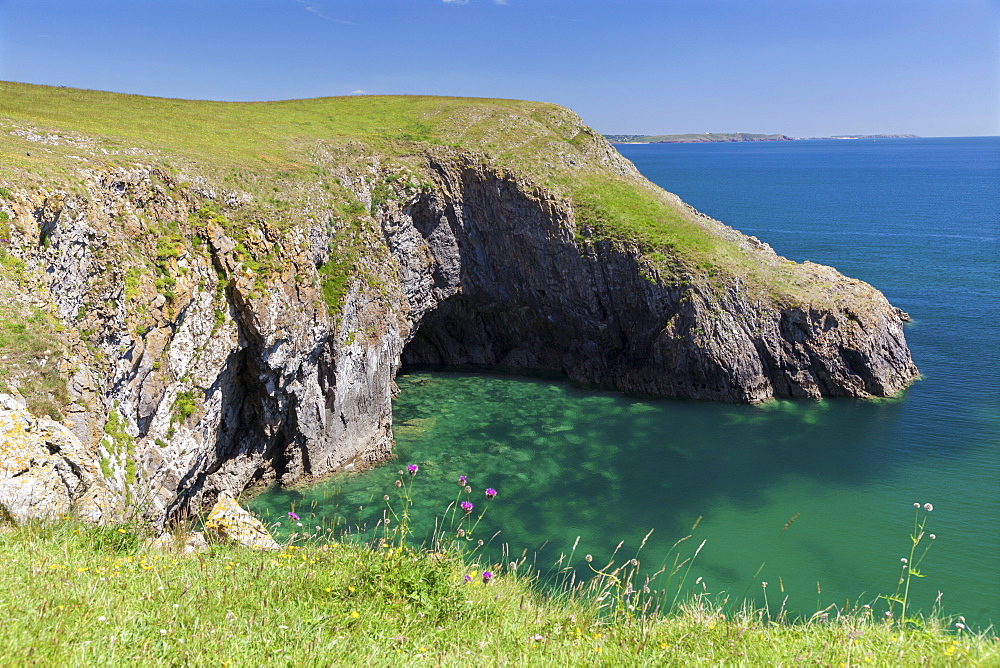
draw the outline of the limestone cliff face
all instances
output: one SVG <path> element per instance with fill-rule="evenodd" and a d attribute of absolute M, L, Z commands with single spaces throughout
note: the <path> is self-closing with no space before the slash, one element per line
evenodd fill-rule
<path fill-rule="evenodd" d="M 374 159 L 365 170 L 328 167 L 371 211 L 365 254 L 356 257 L 335 309 L 324 298 L 321 270 L 346 232 L 324 201 L 303 197 L 296 225 L 279 233 L 262 224 L 238 240 L 222 219 L 205 213 L 206 202 L 235 215 L 247 207 L 239 192 L 186 183 L 152 166 L 84 171 L 85 194 L 10 183 L 0 207 L 13 222 L 9 251 L 41 280 L 35 297 L 51 304 L 66 327 L 63 365 L 70 379 L 66 422 L 91 458 L 94 483 L 156 521 L 203 508 L 222 495 L 237 495 L 250 484 L 299 481 L 354 465 L 366 465 L 390 457 L 392 380 L 403 363 L 484 364 L 559 371 L 576 380 L 650 394 L 741 402 L 761 401 L 774 396 L 887 396 L 916 377 L 901 328 L 905 317 L 875 289 L 817 264 L 795 266 L 797 279 L 819 285 L 815 303 L 785 304 L 735 278 L 720 283 L 695 274 L 667 277 L 635 246 L 595 238 L 568 201 L 476 156 L 457 152 L 426 153 L 419 182 L 397 179 L 377 194 L 372 184 L 384 168 Z M 772 265 L 787 264 L 765 245 L 710 220 L 701 222 L 738 243 L 752 261 Z M 621 174 L 634 175 L 634 168 L 609 148 L 603 159 Z M 179 221 L 191 244 L 160 224 Z M 259 258 L 276 257 L 266 272 Z"/>
<path fill-rule="evenodd" d="M 738 402 L 758 402 L 776 396 L 889 396 L 905 386 L 916 374 L 901 330 L 905 316 L 870 285 L 845 277 L 831 268 L 808 263 L 800 269 L 836 296 L 837 311 L 805 305 L 781 307 L 735 283 L 720 288 L 703 282 L 667 283 L 638 250 L 604 241 L 578 241 L 572 206 L 505 174 L 460 159 L 431 162 L 441 188 L 403 207 L 387 206 L 380 217 L 387 241 L 398 264 L 414 333 L 403 354 L 404 363 L 477 364 L 559 371 L 576 380 L 644 393 Z M 743 238 L 760 263 L 781 261 L 766 244 Z"/>

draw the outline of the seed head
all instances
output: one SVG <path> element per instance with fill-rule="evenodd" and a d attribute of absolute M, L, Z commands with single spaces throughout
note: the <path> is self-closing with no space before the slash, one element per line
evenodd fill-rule
<path fill-rule="evenodd" d="M 585 557 L 585 561 L 590 564 L 593 560 L 593 558 L 591 554 L 587 554 Z"/>
<path fill-rule="evenodd" d="M 471 493 L 472 489 L 471 486 L 467 486 L 464 488 L 464 492 L 468 494 Z"/>
<path fill-rule="evenodd" d="M 930 534 L 929 537 L 931 540 L 935 540 L 936 539 L 936 535 L 934 534 Z"/>
<path fill-rule="evenodd" d="M 916 508 L 920 508 L 920 503 L 918 502 L 916 502 L 912 505 Z"/>
<path fill-rule="evenodd" d="M 390 498 L 389 495 L 384 495 L 383 498 L 384 501 L 389 501 Z"/>
<path fill-rule="evenodd" d="M 402 481 L 397 479 L 394 484 L 395 486 L 395 487 L 399 488 L 402 487 Z"/>
<path fill-rule="evenodd" d="M 933 511 L 933 505 L 930 503 L 925 503 L 924 506 L 925 511 L 929 512 Z"/>

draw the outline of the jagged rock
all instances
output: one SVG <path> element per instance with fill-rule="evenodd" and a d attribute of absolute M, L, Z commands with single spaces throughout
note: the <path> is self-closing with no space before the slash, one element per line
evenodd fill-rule
<path fill-rule="evenodd" d="M 205 522 L 205 530 L 218 539 L 228 540 L 250 548 L 264 550 L 277 550 L 281 549 L 280 545 L 273 539 L 263 524 L 250 513 L 239 506 L 233 498 L 228 496 L 221 496 L 216 503 Z"/>
<path fill-rule="evenodd" d="M 34 519 L 48 519 L 73 514 L 91 523 L 99 523 L 109 520 L 114 514 L 115 499 L 100 483 L 99 473 L 92 456 L 69 429 L 50 419 L 33 417 L 25 408 L 24 403 L 10 395 L 0 395 L 0 505 L 11 518 L 18 522 Z"/>

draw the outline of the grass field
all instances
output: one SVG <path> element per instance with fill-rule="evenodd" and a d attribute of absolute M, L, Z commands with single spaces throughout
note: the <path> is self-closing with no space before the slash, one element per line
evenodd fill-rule
<path fill-rule="evenodd" d="M 997 638 L 960 629 L 943 620 L 925 619 L 907 629 L 873 616 L 862 606 L 840 615 L 836 610 L 796 624 L 758 610 L 724 608 L 709 598 L 692 597 L 668 614 L 634 611 L 615 603 L 624 600 L 620 582 L 596 576 L 588 586 L 543 589 L 526 571 L 435 552 L 347 543 L 299 543 L 273 554 L 214 544 L 207 553 L 188 556 L 145 550 L 142 538 L 129 527 L 88 528 L 69 520 L 4 529 L 0 536 L 0 612 L 6 620 L 0 638 L 0 653 L 9 664 L 75 665 L 156 664 L 225 665 L 497 665 L 516 663 L 531 665 L 829 665 L 834 666 L 999 665 Z"/>

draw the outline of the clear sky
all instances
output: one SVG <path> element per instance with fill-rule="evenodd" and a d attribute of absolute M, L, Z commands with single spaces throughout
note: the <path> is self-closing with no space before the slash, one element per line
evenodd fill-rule
<path fill-rule="evenodd" d="M 343 95 L 352 93 L 457 95 L 545 100 L 568 106 L 603 133 L 760 132 L 807 136 L 893 132 L 933 136 L 1000 135 L 1000 0 L 127 0 L 0 0 L 0 79 L 170 97 L 228 100 L 262 100 Z"/>

